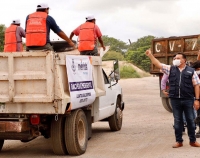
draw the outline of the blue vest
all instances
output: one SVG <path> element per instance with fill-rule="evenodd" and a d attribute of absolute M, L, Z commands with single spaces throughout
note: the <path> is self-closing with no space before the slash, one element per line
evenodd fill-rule
<path fill-rule="evenodd" d="M 172 98 L 181 98 L 190 99 L 194 99 L 195 96 L 194 89 L 192 81 L 192 78 L 194 73 L 194 69 L 188 66 L 186 66 L 184 70 L 181 73 L 179 69 L 179 68 L 175 66 L 171 66 L 169 78 L 169 97 Z"/>

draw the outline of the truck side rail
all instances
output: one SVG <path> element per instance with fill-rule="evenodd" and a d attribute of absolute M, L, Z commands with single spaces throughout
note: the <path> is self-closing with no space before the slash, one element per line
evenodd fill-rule
<path fill-rule="evenodd" d="M 152 52 L 155 57 L 162 63 L 171 65 L 173 56 L 177 53 L 180 52 L 184 53 L 187 57 L 187 61 L 192 62 L 196 61 L 197 57 L 197 54 L 200 48 L 200 36 L 198 35 L 193 35 L 189 36 L 181 36 L 177 37 L 161 38 L 152 40 Z M 160 72 L 158 68 L 157 68 L 152 64 L 151 65 L 150 73 L 155 74 L 161 73 Z"/>
<path fill-rule="evenodd" d="M 53 52 L 13 52 L 11 53 L 0 53 L 0 102 L 52 102 L 54 98 L 53 84 L 54 80 L 53 67 Z"/>

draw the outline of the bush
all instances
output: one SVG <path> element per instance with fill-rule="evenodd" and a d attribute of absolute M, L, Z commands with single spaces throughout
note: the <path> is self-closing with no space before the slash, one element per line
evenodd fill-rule
<path fill-rule="evenodd" d="M 120 78 L 140 78 L 140 76 L 137 71 L 136 72 L 132 66 L 122 66 L 120 69 Z"/>
<path fill-rule="evenodd" d="M 105 61 L 118 59 L 119 61 L 123 61 L 124 60 L 124 56 L 120 53 L 115 51 L 109 51 L 103 56 L 102 60 Z"/>
<path fill-rule="evenodd" d="M 147 46 L 139 48 L 135 51 L 131 51 L 133 50 L 128 51 L 126 55 L 126 59 L 127 61 L 132 63 L 143 70 L 146 70 L 144 71 L 149 72 L 150 68 L 150 59 L 143 53 L 151 46 Z"/>

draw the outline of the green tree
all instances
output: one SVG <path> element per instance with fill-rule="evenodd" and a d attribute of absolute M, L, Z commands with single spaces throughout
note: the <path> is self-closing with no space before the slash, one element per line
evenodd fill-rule
<path fill-rule="evenodd" d="M 6 28 L 5 25 L 1 24 L 0 25 L 0 52 L 2 52 L 4 48 L 4 33 Z"/>
<path fill-rule="evenodd" d="M 151 41 L 156 37 L 152 36 L 147 36 L 143 37 L 139 39 L 135 42 L 130 45 L 126 54 L 125 59 L 130 62 L 142 69 L 148 72 L 149 72 L 150 68 L 150 61 L 148 57 L 144 54 L 145 51 L 151 47 Z"/>
<path fill-rule="evenodd" d="M 141 47 L 148 46 L 150 46 L 152 41 L 155 37 L 150 35 L 146 36 L 145 36 L 139 39 L 135 42 L 134 42 L 129 46 L 129 50 L 136 50 Z"/>
<path fill-rule="evenodd" d="M 108 37 L 106 34 L 106 36 L 102 36 L 103 41 L 105 46 L 109 46 L 108 45 L 110 46 L 110 51 L 113 51 L 123 53 L 126 51 L 127 47 L 126 43 L 120 40 L 116 39 L 112 37 Z"/>

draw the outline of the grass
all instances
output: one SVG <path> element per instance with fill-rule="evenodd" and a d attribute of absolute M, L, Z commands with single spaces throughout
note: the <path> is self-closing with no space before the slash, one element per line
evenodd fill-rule
<path fill-rule="evenodd" d="M 141 77 L 137 71 L 135 70 L 134 69 L 132 66 L 126 65 L 124 67 L 123 65 L 120 69 L 120 78 L 126 79 L 127 78 L 140 78 Z"/>
<path fill-rule="evenodd" d="M 103 56 L 102 60 L 105 61 L 114 60 L 118 59 L 119 61 L 123 61 L 124 59 L 124 57 L 121 53 L 113 51 L 109 51 Z"/>

